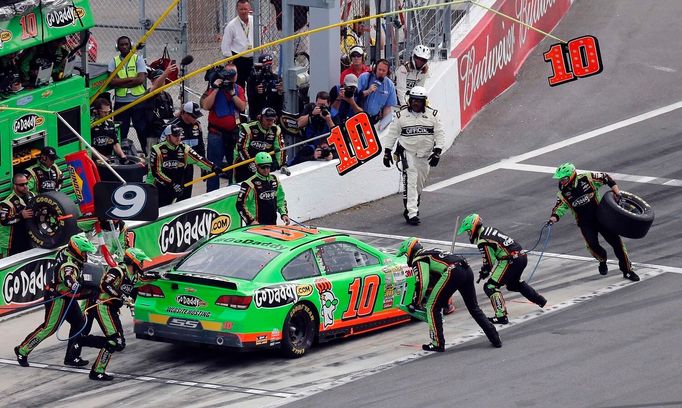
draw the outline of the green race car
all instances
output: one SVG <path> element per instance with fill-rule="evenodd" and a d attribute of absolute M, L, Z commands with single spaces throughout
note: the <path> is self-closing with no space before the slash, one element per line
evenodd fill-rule
<path fill-rule="evenodd" d="M 416 286 L 412 269 L 405 264 L 405 258 L 390 255 L 345 234 L 301 227 L 265 226 L 246 227 L 217 236 L 202 243 L 181 259 L 159 279 L 139 287 L 135 308 L 135 333 L 138 338 L 158 341 L 202 343 L 225 347 L 243 349 L 280 347 L 284 354 L 293 357 L 302 356 L 316 340 L 321 342 L 375 330 L 409 321 L 411 317 L 397 306 L 411 303 Z"/>

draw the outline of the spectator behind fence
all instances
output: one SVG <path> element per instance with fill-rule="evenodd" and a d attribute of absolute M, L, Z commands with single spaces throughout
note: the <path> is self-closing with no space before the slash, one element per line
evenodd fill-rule
<path fill-rule="evenodd" d="M 126 65 L 120 69 L 111 81 L 111 86 L 114 90 L 115 97 L 114 110 L 115 111 L 135 101 L 144 95 L 146 91 L 145 86 L 147 75 L 147 69 L 143 58 L 136 54 L 134 54 Z M 147 154 L 147 149 L 146 130 L 147 124 L 144 104 L 138 104 L 133 107 L 116 115 L 114 119 L 120 122 L 120 133 L 121 139 L 127 138 L 131 121 L 136 131 L 139 142 L 142 150 Z M 130 52 L 132 47 L 130 38 L 126 36 L 122 36 L 117 39 L 117 45 L 116 49 L 120 54 L 115 56 L 109 63 L 108 68 L 109 73 L 113 72 L 118 65 Z"/>
<path fill-rule="evenodd" d="M 175 118 L 169 122 L 169 125 L 178 126 L 183 129 L 184 135 L 182 142 L 197 152 L 200 156 L 205 157 L 206 152 L 201 125 L 197 119 L 203 116 L 198 104 L 194 102 L 187 102 L 181 106 L 181 110 Z M 192 197 L 193 184 L 184 188 L 183 192 L 177 199 L 178 202 Z M 189 164 L 185 167 L 184 178 L 186 182 L 194 179 L 194 166 Z"/>
<path fill-rule="evenodd" d="M 410 60 L 406 63 L 397 68 L 395 76 L 396 80 L 395 85 L 399 104 L 403 105 L 407 103 L 407 93 L 415 86 L 425 87 L 425 81 L 429 78 L 428 67 L 428 63 L 431 53 L 430 48 L 420 44 L 414 47 Z"/>
<path fill-rule="evenodd" d="M 239 138 L 235 151 L 234 162 L 238 163 L 255 157 L 260 152 L 267 152 L 275 151 L 274 157 L 275 161 L 271 164 L 273 171 L 280 167 L 281 173 L 288 173 L 286 166 L 286 155 L 283 149 L 284 145 L 281 128 L 275 123 L 277 119 L 277 114 L 273 108 L 265 108 L 258 117 L 258 120 L 245 124 L 240 125 Z M 236 168 L 234 173 L 235 177 L 235 182 L 239 183 L 249 178 L 255 174 L 257 169 L 255 164 L 252 162 L 246 165 L 242 165 Z"/>
<path fill-rule="evenodd" d="M 392 112 L 392 107 L 397 106 L 397 100 L 395 87 L 392 81 L 388 76 L 390 75 L 390 62 L 385 59 L 379 59 L 374 65 L 373 70 L 367 73 L 363 73 L 359 78 L 358 88 L 362 93 L 363 97 L 362 106 L 363 110 L 368 114 L 373 125 L 381 121 L 384 125 L 382 128 L 389 123 Z"/>
<path fill-rule="evenodd" d="M 251 120 L 256 120 L 261 111 L 267 107 L 273 108 L 279 116 L 282 112 L 284 101 L 284 90 L 282 78 L 272 71 L 273 59 L 272 55 L 268 54 L 264 54 L 259 57 L 257 65 L 255 64 L 248 81 L 247 91 L 249 110 L 249 116 Z"/>
<path fill-rule="evenodd" d="M 253 25 L 253 18 L 250 14 L 251 10 L 250 4 L 248 0 L 238 0 L 236 4 L 237 16 L 230 21 L 225 27 L 221 45 L 222 54 L 227 57 L 252 49 L 254 43 L 253 38 L 254 34 Z M 253 65 L 253 53 L 235 59 L 233 62 L 238 72 L 238 84 L 244 89 Z"/>
<path fill-rule="evenodd" d="M 209 111 L 208 120 L 208 134 L 207 159 L 223 168 L 233 164 L 235 147 L 238 136 L 239 115 L 246 110 L 247 104 L 244 89 L 235 83 L 238 78 L 236 67 L 232 64 L 228 64 L 223 68 L 219 68 L 208 73 L 206 77 L 209 83 L 209 87 L 201 98 L 201 107 Z M 219 189 L 219 177 L 212 177 L 207 180 L 207 192 Z M 232 171 L 227 173 L 228 180 L 232 180 Z"/>
<path fill-rule="evenodd" d="M 356 75 L 352 73 L 348 73 L 345 77 L 341 85 L 336 85 L 330 92 L 330 98 L 334 100 L 334 101 L 331 105 L 330 111 L 334 124 L 339 125 L 343 124 L 347 119 L 355 114 L 364 111 L 357 103 L 361 97 L 361 92 L 358 91 L 358 79 Z"/>
<path fill-rule="evenodd" d="M 321 91 L 317 93 L 315 103 L 305 104 L 303 113 L 298 119 L 299 128 L 303 128 L 303 139 L 306 140 L 329 132 L 334 125 L 329 108 L 329 93 L 325 91 Z M 317 140 L 310 143 L 317 145 Z"/>
<path fill-rule="evenodd" d="M 355 46 L 350 49 L 349 55 L 350 61 L 350 66 L 341 72 L 339 83 L 343 84 L 346 75 L 353 73 L 357 77 L 366 72 L 370 72 L 371 68 L 364 63 L 365 54 L 364 49 L 360 46 Z"/>

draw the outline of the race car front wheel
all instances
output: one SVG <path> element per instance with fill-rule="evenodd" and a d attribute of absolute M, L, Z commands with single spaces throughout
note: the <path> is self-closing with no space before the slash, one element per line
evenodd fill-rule
<path fill-rule="evenodd" d="M 292 307 L 285 320 L 282 334 L 283 338 L 281 348 L 284 355 L 291 358 L 297 358 L 303 356 L 312 345 L 315 337 L 316 320 L 315 315 L 310 306 L 304 303 L 298 303 Z"/>

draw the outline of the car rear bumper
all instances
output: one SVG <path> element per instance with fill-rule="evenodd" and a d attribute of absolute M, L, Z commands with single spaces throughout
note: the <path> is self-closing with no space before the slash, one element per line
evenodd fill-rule
<path fill-rule="evenodd" d="M 239 336 L 233 333 L 217 332 L 200 329 L 187 329 L 177 328 L 155 323 L 136 321 L 134 327 L 134 331 L 137 338 L 155 341 L 174 343 L 193 343 L 206 344 L 220 347 L 244 349 L 257 347 L 254 343 L 244 343 L 240 340 Z"/>

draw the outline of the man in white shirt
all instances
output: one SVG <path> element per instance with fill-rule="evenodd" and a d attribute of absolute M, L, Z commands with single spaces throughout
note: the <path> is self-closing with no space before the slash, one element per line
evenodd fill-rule
<path fill-rule="evenodd" d="M 249 50 L 253 47 L 254 41 L 253 18 L 250 14 L 251 10 L 250 4 L 248 0 L 238 0 L 236 5 L 237 9 L 237 16 L 228 23 L 225 27 L 221 44 L 221 50 L 223 55 L 227 57 L 233 55 Z M 244 89 L 253 66 L 253 54 L 249 53 L 242 57 L 236 58 L 231 62 L 237 67 L 237 83 Z"/>

